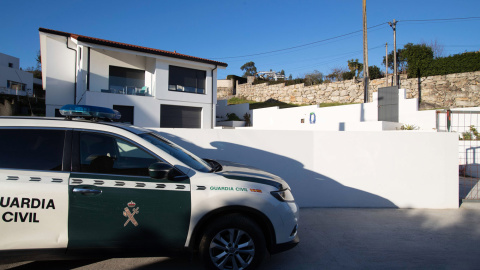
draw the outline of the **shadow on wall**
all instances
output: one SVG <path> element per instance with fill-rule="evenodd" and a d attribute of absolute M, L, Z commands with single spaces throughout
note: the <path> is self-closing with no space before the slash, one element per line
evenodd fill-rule
<path fill-rule="evenodd" d="M 215 141 L 210 144 L 215 149 L 206 149 L 198 146 L 193 143 L 182 138 L 165 132 L 156 131 L 162 136 L 187 149 L 200 157 L 221 160 L 227 160 L 259 168 L 258 164 L 264 164 L 260 169 L 273 173 L 286 180 L 292 189 L 297 203 L 301 207 L 361 207 L 384 208 L 398 208 L 394 203 L 380 196 L 356 189 L 345 186 L 326 176 L 310 170 L 306 169 L 302 163 L 290 158 L 265 151 L 228 142 Z M 269 161 L 267 164 L 265 160 Z"/>

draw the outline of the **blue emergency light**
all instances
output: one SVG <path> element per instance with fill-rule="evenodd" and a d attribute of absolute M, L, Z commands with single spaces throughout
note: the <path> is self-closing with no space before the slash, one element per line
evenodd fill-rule
<path fill-rule="evenodd" d="M 92 106 L 86 105 L 82 105 L 66 104 L 59 110 L 61 115 L 65 116 L 68 120 L 74 117 L 79 117 L 87 119 L 100 119 L 117 120 L 121 118 L 121 113 L 116 110 L 104 107 Z"/>

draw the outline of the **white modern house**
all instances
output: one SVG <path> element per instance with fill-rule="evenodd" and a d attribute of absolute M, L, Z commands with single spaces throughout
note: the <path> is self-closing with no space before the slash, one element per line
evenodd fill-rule
<path fill-rule="evenodd" d="M 58 111 L 64 104 L 79 104 L 108 107 L 118 110 L 122 115 L 122 121 L 145 127 L 194 128 L 211 129 L 215 124 L 215 112 L 217 85 L 217 68 L 227 68 L 226 63 L 195 57 L 173 52 L 149 48 L 53 30 L 39 28 L 43 78 L 43 87 L 46 91 L 46 116 L 58 116 Z"/>
<path fill-rule="evenodd" d="M 33 95 L 33 74 L 22 70 L 20 70 L 20 59 L 16 57 L 1 53 L 0 54 L 0 94 L 15 95 L 24 96 L 29 95 Z"/>

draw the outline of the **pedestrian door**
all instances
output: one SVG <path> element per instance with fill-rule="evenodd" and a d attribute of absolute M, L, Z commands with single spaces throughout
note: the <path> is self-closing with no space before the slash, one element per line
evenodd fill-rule
<path fill-rule="evenodd" d="M 378 93 L 378 121 L 382 121 L 397 122 L 399 121 L 399 109 L 398 102 L 399 104 L 398 93 L 399 93 L 398 86 L 379 88 Z"/>

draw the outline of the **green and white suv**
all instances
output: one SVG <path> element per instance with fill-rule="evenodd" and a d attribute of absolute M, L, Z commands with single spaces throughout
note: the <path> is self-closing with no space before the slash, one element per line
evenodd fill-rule
<path fill-rule="evenodd" d="M 48 254 L 83 255 L 99 255 L 112 257 L 171 256 L 185 251 L 198 252 L 206 267 L 213 269 L 253 269 L 259 264 L 267 251 L 274 253 L 294 247 L 297 243 L 298 208 L 287 184 L 277 176 L 252 168 L 228 162 L 201 159 L 150 130 L 122 124 L 56 118 L 0 117 L 0 240 L 0 256 Z"/>

